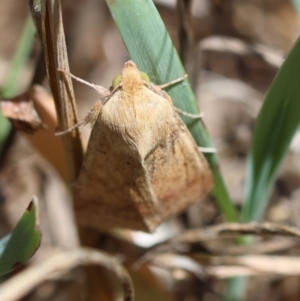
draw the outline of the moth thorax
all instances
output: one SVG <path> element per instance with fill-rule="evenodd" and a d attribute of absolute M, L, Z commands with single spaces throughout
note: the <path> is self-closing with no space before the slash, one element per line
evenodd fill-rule
<path fill-rule="evenodd" d="M 127 72 L 123 72 L 122 77 L 122 85 L 123 91 L 125 91 L 129 93 L 134 93 L 138 91 L 142 88 L 143 84 L 143 80 L 142 82 L 141 76 L 138 70 L 131 69 L 127 70 L 125 71 Z"/>

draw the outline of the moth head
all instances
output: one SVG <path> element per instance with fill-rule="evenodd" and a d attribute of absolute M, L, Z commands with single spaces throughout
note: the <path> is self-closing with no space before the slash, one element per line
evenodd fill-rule
<path fill-rule="evenodd" d="M 119 74 L 113 79 L 112 86 L 113 89 L 117 87 L 122 81 L 126 86 L 128 82 L 129 82 L 136 85 L 137 84 L 142 84 L 145 82 L 150 83 L 150 79 L 148 75 L 145 73 L 138 70 L 135 64 L 131 61 L 130 61 L 125 64 L 121 74 Z"/>
<path fill-rule="evenodd" d="M 140 72 L 141 79 L 148 83 L 150 83 L 150 79 L 148 75 L 145 73 L 141 71 Z"/>
<path fill-rule="evenodd" d="M 122 81 L 122 74 L 118 74 L 117 77 L 116 75 L 112 82 L 112 87 L 113 89 L 117 87 Z"/>

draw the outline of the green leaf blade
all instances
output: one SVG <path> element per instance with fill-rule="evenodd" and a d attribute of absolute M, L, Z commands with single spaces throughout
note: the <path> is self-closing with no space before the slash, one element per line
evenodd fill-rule
<path fill-rule="evenodd" d="M 251 151 L 248 158 L 247 167 L 246 198 L 246 202 L 242 211 L 242 221 L 260 221 L 268 204 L 268 200 L 271 188 L 277 171 L 289 147 L 291 141 L 300 123 L 300 40 L 298 40 L 283 64 L 272 84 L 268 92 L 256 123 L 252 147 Z"/>
<path fill-rule="evenodd" d="M 7 274 L 27 261 L 32 257 L 39 247 L 41 242 L 42 235 L 39 229 L 37 211 L 38 213 L 38 201 L 36 197 L 33 197 L 33 199 L 23 214 L 17 225 L 13 231 L 0 240 L 0 276 Z"/>

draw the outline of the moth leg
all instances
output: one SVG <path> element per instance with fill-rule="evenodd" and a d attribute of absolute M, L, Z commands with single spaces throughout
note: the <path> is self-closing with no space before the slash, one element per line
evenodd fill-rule
<path fill-rule="evenodd" d="M 202 119 L 203 117 L 203 113 L 197 114 L 192 114 L 184 111 L 176 107 L 175 106 L 175 111 L 176 111 L 180 114 L 191 118 L 198 119 Z"/>
<path fill-rule="evenodd" d="M 106 96 L 103 100 L 102 98 L 101 100 L 96 102 L 86 116 L 84 120 L 84 124 L 88 124 L 94 125 L 95 121 L 96 121 L 101 110 L 103 106 L 103 103 L 105 103 L 104 99 L 108 98 Z"/>
<path fill-rule="evenodd" d="M 171 81 L 167 83 L 160 85 L 156 85 L 159 87 L 161 88 L 159 89 L 163 89 L 170 86 L 185 80 L 188 76 L 186 73 L 185 75 L 181 77 Z"/>
<path fill-rule="evenodd" d="M 85 120 L 82 121 L 76 124 L 70 128 L 66 130 L 54 133 L 55 136 L 61 136 L 71 132 L 75 129 L 79 127 L 84 124 L 85 124 Z"/>
<path fill-rule="evenodd" d="M 84 119 L 84 120 L 76 124 L 70 128 L 64 131 L 58 132 L 55 133 L 55 136 L 60 136 L 71 132 L 75 129 L 81 126 L 81 125 L 85 125 L 89 123 L 89 124 L 93 125 L 97 119 L 98 116 L 102 108 L 103 104 L 103 99 L 95 103 L 91 110 L 88 113 Z"/>
<path fill-rule="evenodd" d="M 165 97 L 167 93 L 164 91 L 162 90 L 165 88 L 180 82 L 186 79 L 188 76 L 186 73 L 185 75 L 181 77 L 164 84 L 160 85 L 155 85 L 155 84 L 151 82 L 143 81 L 146 86 L 153 91 L 158 94 Z"/>
<path fill-rule="evenodd" d="M 77 81 L 82 83 L 90 87 L 95 90 L 99 93 L 103 95 L 104 96 L 109 96 L 111 94 L 110 90 L 107 89 L 99 85 L 94 84 L 86 81 L 80 78 L 75 76 L 69 72 L 61 69 L 57 69 L 58 71 L 63 73 L 69 76 Z"/>
<path fill-rule="evenodd" d="M 216 148 L 212 147 L 198 147 L 198 150 L 203 153 L 217 153 L 217 152 Z"/>
<path fill-rule="evenodd" d="M 70 128 L 64 131 L 58 132 L 55 133 L 55 136 L 60 136 L 71 132 L 82 125 L 85 125 L 89 123 L 93 125 L 95 122 L 99 113 L 100 112 L 102 107 L 112 94 L 111 91 L 99 85 L 94 84 L 86 81 L 80 78 L 75 76 L 69 72 L 61 69 L 57 69 L 58 71 L 63 73 L 69 76 L 77 81 L 82 83 L 92 88 L 104 96 L 101 100 L 96 103 L 92 108 L 84 119 L 84 120 L 76 124 Z"/>

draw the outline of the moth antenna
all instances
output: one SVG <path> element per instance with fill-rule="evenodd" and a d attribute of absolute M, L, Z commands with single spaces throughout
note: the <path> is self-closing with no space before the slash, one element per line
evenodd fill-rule
<path fill-rule="evenodd" d="M 217 149 L 213 147 L 198 147 L 198 150 L 203 153 L 217 153 Z"/>
<path fill-rule="evenodd" d="M 85 124 L 86 121 L 84 120 L 76 124 L 70 128 L 66 130 L 58 132 L 57 132 L 53 135 L 57 136 L 61 136 L 71 132 L 75 129 L 79 127 L 84 124 Z"/>
<path fill-rule="evenodd" d="M 181 77 L 176 79 L 164 84 L 160 85 L 157 85 L 162 89 L 163 89 L 167 87 L 175 84 L 185 80 L 188 76 L 186 73 L 185 75 Z"/>
<path fill-rule="evenodd" d="M 78 77 L 77 77 L 69 72 L 58 68 L 57 70 L 60 72 L 65 74 L 69 76 L 77 81 L 86 85 L 97 91 L 99 93 L 103 95 L 104 96 L 108 96 L 110 95 L 110 91 L 102 86 L 91 83 L 88 82 Z"/>
<path fill-rule="evenodd" d="M 180 109 L 175 107 L 175 112 L 176 110 L 179 114 L 195 119 L 202 119 L 203 117 L 203 113 L 197 114 L 192 114 L 184 111 Z"/>

